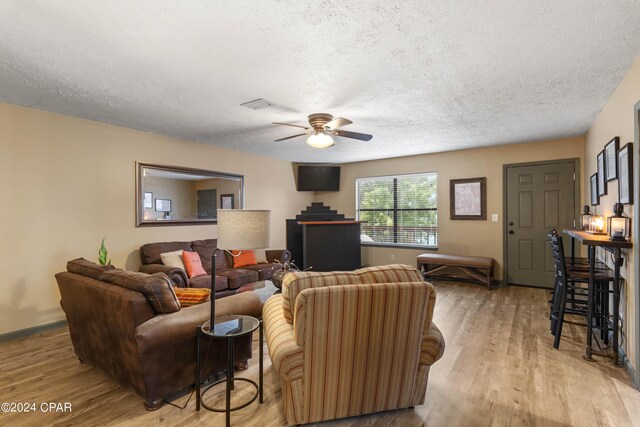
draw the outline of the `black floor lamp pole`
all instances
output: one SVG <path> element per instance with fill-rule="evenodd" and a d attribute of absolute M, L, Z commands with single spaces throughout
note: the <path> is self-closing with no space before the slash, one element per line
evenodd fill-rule
<path fill-rule="evenodd" d="M 218 248 L 216 248 L 213 253 L 212 259 L 211 282 L 210 307 L 210 331 L 214 330 L 215 309 L 216 289 L 216 265 Z"/>

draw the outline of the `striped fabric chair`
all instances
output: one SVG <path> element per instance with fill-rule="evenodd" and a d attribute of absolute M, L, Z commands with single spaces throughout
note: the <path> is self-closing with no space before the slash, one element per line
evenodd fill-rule
<path fill-rule="evenodd" d="M 417 269 L 405 265 L 391 265 L 346 272 L 323 273 L 309 272 L 290 273 L 283 279 L 282 294 L 268 299 L 262 310 L 267 343 L 273 366 L 280 376 L 284 406 L 288 424 L 302 424 L 415 406 L 424 403 L 430 366 L 440 358 L 444 351 L 444 339 L 432 320 L 435 301 L 435 288 L 424 281 Z"/>

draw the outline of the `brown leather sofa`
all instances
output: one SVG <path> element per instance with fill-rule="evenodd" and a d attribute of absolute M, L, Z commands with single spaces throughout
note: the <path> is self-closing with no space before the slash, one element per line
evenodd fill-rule
<path fill-rule="evenodd" d="M 145 408 L 152 411 L 161 407 L 166 397 L 193 384 L 195 380 L 196 328 L 210 318 L 210 303 L 181 308 L 169 283 L 168 277 L 162 273 L 151 275 L 120 270 L 110 266 L 100 266 L 82 258 L 68 262 L 67 271 L 56 274 L 61 297 L 61 304 L 65 313 L 75 353 L 81 362 L 87 362 L 100 369 L 124 387 L 130 389 L 143 399 Z M 259 297 L 251 291 L 216 301 L 216 316 L 231 314 L 243 314 L 260 317 L 262 304 Z M 206 339 L 201 345 L 202 379 L 226 369 L 226 346 Z M 234 362 L 240 365 L 252 356 L 250 335 L 236 340 Z"/>
<path fill-rule="evenodd" d="M 140 256 L 142 264 L 140 271 L 152 274 L 152 273 L 163 272 L 169 276 L 176 286 L 183 287 L 192 287 L 211 288 L 211 270 L 213 253 L 217 246 L 217 239 L 207 239 L 203 240 L 148 243 L 140 247 Z M 287 250 L 267 250 L 266 255 L 268 262 L 255 265 L 234 269 L 232 256 L 227 251 L 219 251 L 216 260 L 216 299 L 236 293 L 237 289 L 246 284 L 258 281 L 271 279 L 274 272 L 281 267 L 274 261 L 278 260 L 282 263 L 290 260 L 292 254 Z M 160 257 L 162 253 L 170 252 L 181 250 L 197 252 L 200 256 L 201 262 L 208 275 L 190 278 L 183 269 L 163 265 Z"/>

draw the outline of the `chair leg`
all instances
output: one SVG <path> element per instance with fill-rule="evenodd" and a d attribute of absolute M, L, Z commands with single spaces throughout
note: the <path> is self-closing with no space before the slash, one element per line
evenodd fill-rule
<path fill-rule="evenodd" d="M 559 293 L 558 297 L 559 301 L 559 306 L 554 335 L 554 342 L 553 347 L 558 350 L 559 346 L 562 332 L 566 300 L 566 286 L 559 286 Z"/>

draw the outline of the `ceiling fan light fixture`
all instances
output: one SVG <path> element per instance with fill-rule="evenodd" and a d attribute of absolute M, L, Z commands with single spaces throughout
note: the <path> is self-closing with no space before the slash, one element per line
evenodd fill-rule
<path fill-rule="evenodd" d="M 321 133 L 313 132 L 307 140 L 307 144 L 315 148 L 327 148 L 333 146 L 335 143 L 333 139 L 328 135 L 322 132 Z"/>

